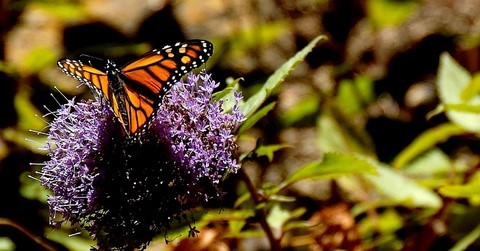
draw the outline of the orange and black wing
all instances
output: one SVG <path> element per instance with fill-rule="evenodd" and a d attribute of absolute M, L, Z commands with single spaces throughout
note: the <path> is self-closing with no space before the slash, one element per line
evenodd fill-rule
<path fill-rule="evenodd" d="M 61 70 L 67 75 L 78 80 L 83 84 L 85 84 L 92 90 L 96 91 L 97 94 L 109 103 L 115 115 L 119 120 L 126 129 L 128 121 L 123 121 L 125 120 L 122 114 L 124 107 L 122 107 L 122 101 L 117 99 L 112 91 L 107 74 L 91 66 L 85 65 L 80 61 L 67 59 L 63 59 L 58 61 L 58 65 Z"/>
<path fill-rule="evenodd" d="M 153 117 L 159 103 L 164 93 L 186 73 L 206 62 L 213 52 L 213 46 L 209 41 L 201 40 L 190 40 L 188 41 L 174 44 L 170 46 L 166 46 L 161 49 L 154 50 L 142 56 L 138 59 L 121 68 L 120 74 L 125 85 L 124 92 L 125 108 L 128 120 L 127 125 L 127 131 L 130 135 L 134 134 Z"/>

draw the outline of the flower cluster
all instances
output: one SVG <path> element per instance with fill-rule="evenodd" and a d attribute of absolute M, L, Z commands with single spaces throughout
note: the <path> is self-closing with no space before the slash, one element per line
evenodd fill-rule
<path fill-rule="evenodd" d="M 235 105 L 229 113 L 222 109 L 223 100 L 215 101 L 211 95 L 218 85 L 203 71 L 200 75 L 188 74 L 186 82 L 176 83 L 164 97 L 161 105 L 145 133 L 134 139 L 123 137 L 122 129 L 108 106 L 101 101 L 69 102 L 55 112 L 56 116 L 50 127 L 48 149 L 50 158 L 42 169 L 41 182 L 55 194 L 48 199 L 53 220 L 56 212 L 61 213 L 63 219 L 56 222 L 68 221 L 74 224 L 79 224 L 95 238 L 99 249 L 122 249 L 145 248 L 155 235 L 168 232 L 172 222 L 186 220 L 188 210 L 219 199 L 222 194 L 219 187 L 221 179 L 226 172 L 236 172 L 239 167 L 236 158 L 237 147 L 234 137 L 235 131 L 244 118 L 238 107 L 240 95 L 235 95 Z"/>

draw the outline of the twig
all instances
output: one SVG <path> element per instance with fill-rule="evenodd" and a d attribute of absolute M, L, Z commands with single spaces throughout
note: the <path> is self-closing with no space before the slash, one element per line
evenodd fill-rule
<path fill-rule="evenodd" d="M 42 238 L 36 235 L 29 230 L 23 226 L 9 219 L 4 218 L 0 218 L 0 226 L 3 225 L 10 226 L 18 230 L 46 250 L 51 251 L 56 251 L 57 249 L 45 240 Z"/>
<path fill-rule="evenodd" d="M 266 220 L 266 213 L 263 207 L 257 208 L 255 212 L 256 216 L 259 220 L 259 222 L 268 239 L 270 243 L 271 249 L 272 251 L 276 251 L 280 250 L 280 245 L 279 240 L 276 239 L 271 229 Z M 243 181 L 244 181 L 256 206 L 265 201 L 265 197 L 258 192 L 251 180 L 245 172 L 241 167 L 239 171 Z"/>

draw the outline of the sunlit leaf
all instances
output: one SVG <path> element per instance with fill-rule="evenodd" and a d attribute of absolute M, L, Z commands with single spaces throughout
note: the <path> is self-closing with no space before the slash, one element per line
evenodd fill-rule
<path fill-rule="evenodd" d="M 0 136 L 10 141 L 14 142 L 18 145 L 23 147 L 33 152 L 40 154 L 45 154 L 48 152 L 44 148 L 45 144 L 47 140 L 47 136 L 43 135 L 36 134 L 31 132 L 26 131 L 28 132 L 20 131 L 12 128 L 8 128 L 0 131 Z"/>
<path fill-rule="evenodd" d="M 461 135 L 466 133 L 464 129 L 456 124 L 446 123 L 427 130 L 420 135 L 409 145 L 399 154 L 398 154 L 391 165 L 397 168 L 403 167 L 413 159 L 417 157 L 421 154 L 428 150 L 433 148 L 438 144 L 444 142 L 453 136 Z"/>
<path fill-rule="evenodd" d="M 475 197 L 478 199 L 480 196 L 480 174 L 478 171 L 476 174 L 472 176 L 470 180 L 467 184 L 453 185 L 446 185 L 440 188 L 439 191 L 442 195 L 453 198 L 469 198 Z"/>
<path fill-rule="evenodd" d="M 351 175 L 365 173 L 375 174 L 375 166 L 370 162 L 352 154 L 334 153 L 326 153 L 321 160 L 310 163 L 301 168 L 288 177 L 282 184 L 280 187 L 282 188 L 300 180 L 328 179 L 340 177 L 347 175 Z"/>
<path fill-rule="evenodd" d="M 242 113 L 248 118 L 256 111 L 277 86 L 283 82 L 283 81 L 288 75 L 306 56 L 314 47 L 321 39 L 325 39 L 325 36 L 322 35 L 317 37 L 313 40 L 304 48 L 291 58 L 279 68 L 270 76 L 260 90 L 256 94 L 249 98 L 241 108 Z"/>
<path fill-rule="evenodd" d="M 480 90 L 480 73 L 475 73 L 477 74 L 474 74 L 470 82 L 469 83 L 461 93 L 461 95 L 460 96 L 462 100 L 467 101 L 479 94 Z"/>
<path fill-rule="evenodd" d="M 441 207 L 442 201 L 440 197 L 433 191 L 419 185 L 404 175 L 400 172 L 378 162 L 377 169 L 378 175 L 363 175 L 364 179 L 373 186 L 375 190 L 387 197 L 387 199 L 407 207 L 423 207 L 437 209 Z"/>
<path fill-rule="evenodd" d="M 449 111 L 466 112 L 470 113 L 479 114 L 480 112 L 480 104 L 478 105 L 460 104 L 445 104 L 443 107 L 445 111 Z"/>
<path fill-rule="evenodd" d="M 50 191 L 44 188 L 39 181 L 29 177 L 30 175 L 37 176 L 33 178 L 39 178 L 39 175 L 24 173 L 20 176 L 20 178 L 21 186 L 19 191 L 21 195 L 25 198 L 32 200 L 34 199 L 44 203 L 46 203 L 47 199 L 48 196 L 51 195 Z"/>
<path fill-rule="evenodd" d="M 476 105 L 480 105 L 480 96 L 471 97 L 468 101 L 464 101 L 461 96 L 465 89 L 469 84 L 471 80 L 470 74 L 456 62 L 447 53 L 443 53 L 440 58 L 440 63 L 437 80 L 437 84 L 440 100 L 445 105 L 457 105 L 461 104 Z M 480 114 L 468 112 L 447 110 L 446 113 L 447 117 L 453 122 L 472 132 L 480 132 Z"/>
<path fill-rule="evenodd" d="M 291 215 L 291 213 L 287 210 L 280 207 L 279 204 L 274 204 L 269 213 L 266 220 L 270 227 L 274 228 L 275 229 L 281 229 L 285 222 L 290 219 Z"/>
<path fill-rule="evenodd" d="M 10 238 L 6 237 L 0 237 L 0 250 L 5 251 L 12 251 L 16 250 L 15 245 L 15 244 Z"/>
<path fill-rule="evenodd" d="M 409 175 L 419 176 L 422 175 L 428 175 L 430 176 L 439 173 L 444 173 L 451 172 L 453 164 L 449 157 L 443 152 L 439 148 L 435 148 L 422 154 L 416 158 L 404 167 L 404 171 Z"/>

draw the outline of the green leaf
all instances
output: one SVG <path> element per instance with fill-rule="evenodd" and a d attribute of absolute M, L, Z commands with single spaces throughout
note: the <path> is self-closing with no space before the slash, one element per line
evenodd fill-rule
<path fill-rule="evenodd" d="M 285 127 L 289 126 L 297 122 L 310 115 L 317 113 L 319 109 L 320 96 L 314 94 L 308 96 L 304 98 L 298 103 L 291 107 L 285 111 L 280 115 L 280 120 Z"/>
<path fill-rule="evenodd" d="M 461 93 L 461 95 L 460 96 L 462 100 L 467 101 L 479 94 L 480 90 L 480 73 L 475 73 L 477 74 L 474 74 L 471 81 L 470 82 Z"/>
<path fill-rule="evenodd" d="M 280 207 L 278 203 L 276 203 L 271 209 L 268 215 L 267 216 L 267 221 L 268 225 L 275 229 L 282 229 L 282 227 L 291 217 L 289 210 L 284 209 Z"/>
<path fill-rule="evenodd" d="M 445 105 L 456 105 L 461 104 L 476 105 L 480 105 L 480 96 L 471 97 L 467 102 L 462 99 L 462 94 L 469 84 L 471 80 L 470 74 L 450 57 L 447 53 L 443 53 L 440 58 L 440 63 L 437 80 L 437 84 L 440 100 Z M 448 110 L 446 112 L 447 117 L 453 122 L 470 131 L 480 133 L 480 114 L 476 114 L 468 112 Z"/>
<path fill-rule="evenodd" d="M 41 131 L 46 125 L 44 120 L 35 115 L 41 113 L 37 108 L 31 101 L 31 95 L 30 90 L 25 87 L 21 87 L 17 94 L 14 98 L 14 103 L 19 119 L 18 123 L 20 128 L 24 131 L 27 131 L 31 129 Z"/>
<path fill-rule="evenodd" d="M 367 139 L 368 135 L 361 135 L 362 131 L 355 135 L 359 136 L 357 137 L 351 136 L 355 133 L 352 132 L 348 126 L 337 121 L 335 116 L 332 114 L 335 113 L 326 109 L 317 119 L 318 140 L 320 149 L 324 152 L 353 152 L 358 153 L 362 155 L 370 155 L 369 148 L 365 143 L 371 139 Z"/>
<path fill-rule="evenodd" d="M 404 166 L 419 155 L 432 148 L 439 143 L 444 142 L 448 139 L 453 136 L 461 135 L 466 133 L 464 129 L 457 125 L 449 123 L 446 123 L 427 130 L 420 135 L 409 145 L 399 154 L 397 155 L 392 164 L 392 166 L 396 168 L 400 168 Z"/>
<path fill-rule="evenodd" d="M 259 91 L 247 100 L 241 107 L 241 111 L 247 118 L 257 111 L 257 110 L 261 105 L 277 86 L 283 82 L 283 81 L 288 75 L 306 56 L 314 47 L 321 39 L 325 39 L 325 36 L 322 35 L 317 37 L 313 40 L 304 48 L 291 58 L 279 68 L 268 78 L 266 82 Z"/>
<path fill-rule="evenodd" d="M 368 161 L 356 155 L 340 153 L 325 153 L 322 160 L 313 162 L 306 165 L 301 168 L 288 177 L 278 188 L 281 189 L 292 184 L 293 183 L 301 180 L 326 179 L 341 177 L 347 175 L 351 175 L 365 173 L 375 174 L 375 167 Z"/>
<path fill-rule="evenodd" d="M 28 73 L 34 73 L 38 72 L 43 69 L 50 67 L 55 64 L 59 56 L 56 52 L 48 48 L 43 47 L 39 46 L 30 50 L 30 52 L 26 55 L 22 61 L 21 68 Z"/>
<path fill-rule="evenodd" d="M 213 98 L 218 101 L 218 100 L 222 99 L 223 101 L 222 107 L 225 113 L 226 112 L 230 112 L 236 102 L 234 95 L 237 92 L 239 92 L 239 82 L 241 78 L 233 80 L 229 80 L 227 87 L 220 91 L 213 94 Z M 240 100 L 239 105 L 244 101 Z"/>
<path fill-rule="evenodd" d="M 404 224 L 404 220 L 399 213 L 392 209 L 389 209 L 381 213 L 373 220 L 369 217 L 362 219 L 359 223 L 359 232 L 361 232 L 363 236 L 372 236 L 379 233 L 386 234 L 390 234 L 395 232 L 402 228 Z"/>
<path fill-rule="evenodd" d="M 255 151 L 258 157 L 259 156 L 265 156 L 269 159 L 270 163 L 273 159 L 273 155 L 276 151 L 289 147 L 289 145 L 283 144 L 274 144 L 270 145 L 260 145 Z"/>
<path fill-rule="evenodd" d="M 381 0 L 368 0 L 366 3 L 368 15 L 371 22 L 378 28 L 382 28 L 401 24 L 403 22 L 417 9 L 418 3 L 414 1 L 403 1 Z"/>
<path fill-rule="evenodd" d="M 349 114 L 358 114 L 363 111 L 363 106 L 373 100 L 374 96 L 373 85 L 373 81 L 366 77 L 358 76 L 353 80 L 342 80 L 339 85 L 338 92 L 336 99 L 336 104 L 344 111 Z"/>
<path fill-rule="evenodd" d="M 217 101 L 225 97 L 233 96 L 233 93 L 239 90 L 239 82 L 243 79 L 241 78 L 234 79 L 236 80 L 227 79 L 227 85 L 224 89 L 213 94 L 213 95 L 214 100 L 218 100 Z"/>
<path fill-rule="evenodd" d="M 471 181 L 466 184 L 458 185 L 447 185 L 440 188 L 439 191 L 442 195 L 454 198 L 464 198 L 479 197 L 480 195 L 480 178 L 477 173 L 477 177 L 472 178 Z"/>
<path fill-rule="evenodd" d="M 459 104 L 458 104 L 445 104 L 443 107 L 445 111 L 449 111 L 466 112 L 471 113 L 480 114 L 480 105 Z"/>
<path fill-rule="evenodd" d="M 479 224 L 468 234 L 465 236 L 454 245 L 449 251 L 461 251 L 465 250 L 477 240 L 480 238 L 480 224 Z"/>
<path fill-rule="evenodd" d="M 244 133 L 247 130 L 254 126 L 259 120 L 267 115 L 275 106 L 276 102 L 272 102 L 267 105 L 263 107 L 248 118 L 247 119 L 245 122 L 243 122 L 239 129 L 238 135 L 239 134 L 240 135 Z"/>
<path fill-rule="evenodd" d="M 10 238 L 6 237 L 0 237 L 0 250 L 5 251 L 12 251 L 16 250 L 16 246 L 15 244 Z"/>
<path fill-rule="evenodd" d="M 369 175 L 367 174 L 362 177 L 369 183 L 379 192 L 394 202 L 396 202 L 400 205 L 411 207 L 423 207 L 437 209 L 441 207 L 442 201 L 438 195 L 430 189 L 424 188 L 405 176 L 400 172 L 391 168 L 384 164 L 378 163 L 376 169 L 379 175 Z"/>
<path fill-rule="evenodd" d="M 62 231 L 61 231 L 56 230 L 49 233 L 48 232 L 48 237 L 50 240 L 58 242 L 65 246 L 68 250 L 75 251 L 90 250 L 90 249 L 95 243 L 91 240 L 83 238 L 82 236 L 70 235 Z"/>
<path fill-rule="evenodd" d="M 25 172 L 20 177 L 21 186 L 19 190 L 19 191 L 22 196 L 23 197 L 31 200 L 35 199 L 46 204 L 48 196 L 51 195 L 51 191 L 46 189 L 41 185 L 40 181 L 32 179 L 29 174 Z M 39 177 L 38 173 L 37 175 L 33 175 L 31 176 L 36 176 L 36 178 L 40 178 Z"/>
<path fill-rule="evenodd" d="M 449 157 L 443 152 L 439 148 L 435 148 L 424 153 L 405 166 L 403 170 L 410 176 L 430 176 L 441 173 L 447 173 L 452 171 L 453 164 Z"/>

